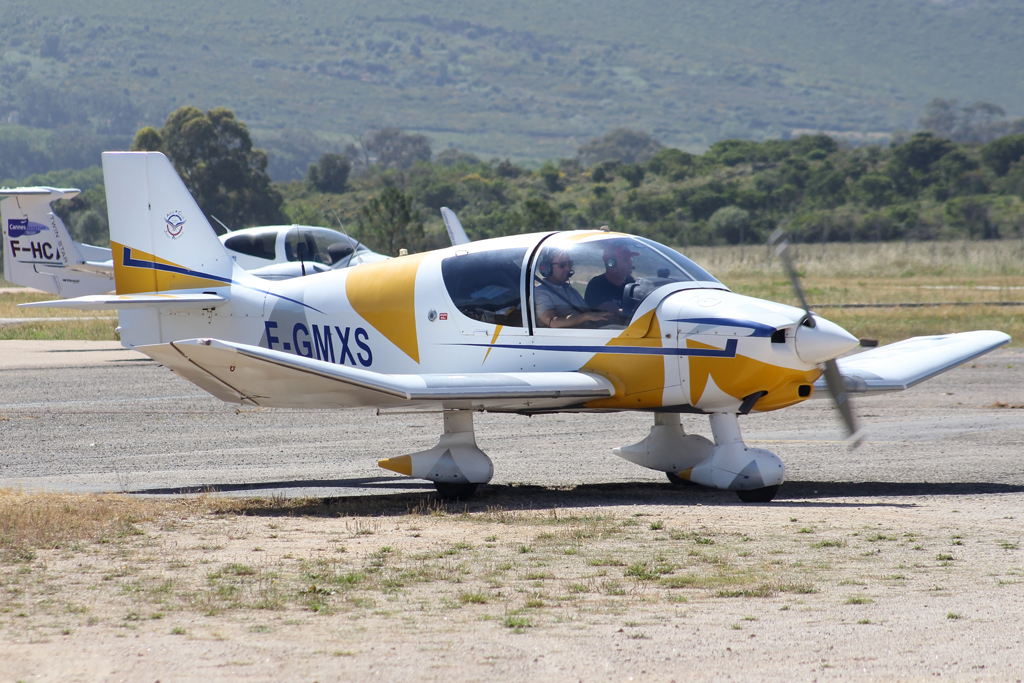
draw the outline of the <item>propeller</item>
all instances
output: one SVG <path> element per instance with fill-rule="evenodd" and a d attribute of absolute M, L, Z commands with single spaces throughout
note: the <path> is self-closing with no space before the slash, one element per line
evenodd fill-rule
<path fill-rule="evenodd" d="M 840 414 L 847 431 L 847 440 L 852 448 L 856 448 L 863 439 L 863 432 L 858 430 L 849 395 L 835 358 L 824 361 L 824 377 L 835 405 Z M 810 311 L 800 279 L 788 249 L 789 244 L 781 227 L 773 232 L 769 239 L 769 246 L 774 247 L 775 255 L 780 258 L 802 307 L 806 314 L 800 324 L 812 328 L 817 325 Z"/>

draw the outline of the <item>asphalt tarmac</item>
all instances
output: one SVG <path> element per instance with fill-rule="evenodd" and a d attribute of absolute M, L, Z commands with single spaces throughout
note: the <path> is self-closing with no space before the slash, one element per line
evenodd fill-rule
<path fill-rule="evenodd" d="M 377 459 L 433 447 L 441 431 L 440 414 L 377 414 L 373 410 L 311 411 L 242 408 L 222 403 L 141 355 L 101 342 L 0 342 L 0 487 L 79 492 L 129 492 L 160 496 L 219 491 L 227 495 L 356 496 L 434 491 L 431 483 L 408 479 L 376 467 Z M 1024 349 L 1002 349 L 900 394 L 862 398 L 853 406 L 869 435 L 864 444 L 851 452 L 842 440 L 838 421 L 828 400 L 812 400 L 792 408 L 740 418 L 747 444 L 775 451 L 787 465 L 787 481 L 776 500 L 803 498 L 971 495 L 1024 492 Z M 617 413 L 528 417 L 485 413 L 476 417 L 477 442 L 495 463 L 494 485 L 516 484 L 552 488 L 576 486 L 597 495 L 623 483 L 650 482 L 652 491 L 664 490 L 665 476 L 616 458 L 609 449 L 643 439 L 652 421 L 649 414 Z M 683 415 L 686 430 L 711 437 L 706 417 Z M 688 495 L 716 497 L 733 494 L 699 491 Z"/>

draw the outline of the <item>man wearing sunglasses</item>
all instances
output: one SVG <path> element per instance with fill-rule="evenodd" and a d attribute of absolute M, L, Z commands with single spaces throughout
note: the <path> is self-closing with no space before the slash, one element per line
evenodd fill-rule
<path fill-rule="evenodd" d="M 569 283 L 569 278 L 575 273 L 572 269 L 573 263 L 568 253 L 563 250 L 553 250 L 543 256 L 537 267 L 542 278 L 534 289 L 534 297 L 537 322 L 539 327 L 560 328 L 578 327 L 588 323 L 604 322 L 613 315 L 608 312 L 591 310 L 583 298 Z"/>

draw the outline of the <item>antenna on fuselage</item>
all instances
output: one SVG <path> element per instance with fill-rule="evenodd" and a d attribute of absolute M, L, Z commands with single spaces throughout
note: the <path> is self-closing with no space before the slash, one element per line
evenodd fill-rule
<path fill-rule="evenodd" d="M 225 231 L 225 233 L 230 233 L 234 231 L 225 224 L 225 223 L 215 216 L 211 214 L 211 218 L 219 224 Z"/>
<path fill-rule="evenodd" d="M 352 239 L 347 233 L 338 213 L 329 198 L 326 198 L 327 203 L 333 212 L 342 232 L 351 243 Z M 355 246 L 351 254 L 350 253 L 344 267 L 348 267 L 351 265 L 351 261 L 354 257 L 361 244 L 361 240 L 355 240 Z"/>

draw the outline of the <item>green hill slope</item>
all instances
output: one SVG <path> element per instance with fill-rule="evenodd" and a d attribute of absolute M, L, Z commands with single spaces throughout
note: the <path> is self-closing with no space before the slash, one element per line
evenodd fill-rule
<path fill-rule="evenodd" d="M 1024 112 L 1024 53 L 1019 46 L 1024 27 L 1024 4 L 1008 0 L 736 0 L 726 3 L 660 0 L 629 4 L 610 0 L 547 2 L 353 0 L 340 5 L 322 0 L 262 2 L 180 0 L 157 4 L 109 0 L 8 0 L 1 11 L 0 119 L 50 127 L 79 123 L 108 135 L 130 135 L 139 123 L 159 124 L 178 105 L 228 106 L 250 125 L 258 141 L 272 146 L 283 131 L 312 131 L 326 144 L 339 144 L 369 128 L 390 125 L 430 135 L 436 151 L 450 144 L 485 157 L 500 155 L 522 160 L 570 156 L 587 139 L 621 126 L 648 131 L 667 144 L 697 151 L 724 137 L 771 138 L 802 129 L 872 132 L 913 126 L 925 103 L 935 97 L 993 101 L 1017 116 Z"/>

